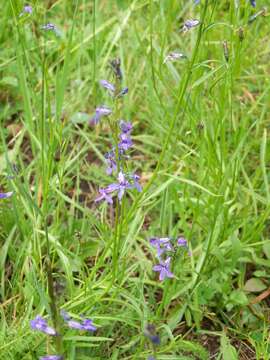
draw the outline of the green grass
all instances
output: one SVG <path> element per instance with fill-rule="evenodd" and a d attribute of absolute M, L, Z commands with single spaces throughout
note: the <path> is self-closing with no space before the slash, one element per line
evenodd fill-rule
<path fill-rule="evenodd" d="M 269 17 L 267 10 L 250 23 L 250 17 L 270 4 L 268 0 L 258 0 L 254 10 L 247 1 L 241 0 L 239 9 L 233 0 L 202 0 L 200 6 L 194 6 L 193 1 L 163 0 L 91 0 L 29 1 L 34 9 L 32 16 L 19 16 L 24 4 L 18 0 L 8 0 L 2 4 L 0 28 L 1 51 L 0 56 L 0 153 L 1 191 L 14 191 L 13 197 L 0 202 L 0 240 L 1 248 L 0 271 L 1 290 L 0 359 L 35 359 L 47 353 L 56 353 L 52 339 L 30 329 L 29 321 L 39 314 L 49 317 L 52 310 L 48 293 L 47 263 L 50 258 L 57 309 L 64 309 L 77 317 L 83 313 L 94 320 L 99 330 L 92 334 L 65 328 L 63 342 L 67 360 L 102 359 L 145 359 L 152 354 L 152 346 L 143 333 L 147 324 L 154 323 L 161 338 L 161 345 L 157 347 L 156 359 L 225 359 L 269 359 L 269 297 L 253 300 L 269 287 L 270 248 L 269 233 L 270 198 L 269 181 L 269 47 Z M 131 190 L 119 209 L 121 213 L 116 230 L 114 226 L 115 210 L 106 204 L 94 204 L 99 189 L 113 181 L 105 174 L 105 154 L 115 137 L 105 117 L 97 127 L 90 127 L 87 120 L 99 104 L 115 105 L 99 84 L 100 79 L 114 80 L 108 62 L 116 57 L 121 58 L 124 86 L 128 86 L 129 92 L 118 104 L 119 118 L 133 121 L 133 146 L 127 166 L 141 175 L 142 194 Z M 191 256 L 183 250 L 174 262 L 175 279 L 160 282 L 151 268 L 156 262 L 155 253 L 149 243 L 150 236 L 181 236 L 187 238 Z M 201 19 L 201 25 L 184 34 L 180 30 L 185 19 Z M 164 59 L 171 51 L 181 51 L 188 59 L 164 63 Z M 55 23 L 61 36 L 39 29 L 46 22 Z M 228 62 L 224 55 L 224 40 L 228 47 Z"/>

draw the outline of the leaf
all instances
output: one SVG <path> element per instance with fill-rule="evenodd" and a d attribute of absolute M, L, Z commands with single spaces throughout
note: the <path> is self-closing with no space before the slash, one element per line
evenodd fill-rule
<path fill-rule="evenodd" d="M 223 360 L 238 360 L 238 357 L 236 349 L 231 345 L 228 339 L 224 333 L 221 338 L 221 351 L 223 358 Z"/>
<path fill-rule="evenodd" d="M 270 259 L 270 241 L 269 241 L 263 245 L 263 250 L 267 258 Z"/>
<path fill-rule="evenodd" d="M 252 278 L 248 280 L 247 281 L 244 287 L 244 290 L 248 292 L 260 292 L 266 289 L 267 287 L 260 279 L 256 278 Z"/>
<path fill-rule="evenodd" d="M 244 306 L 248 304 L 249 302 L 246 295 L 242 290 L 238 289 L 239 290 L 234 290 L 230 295 L 230 302 L 234 305 L 240 305 Z"/>

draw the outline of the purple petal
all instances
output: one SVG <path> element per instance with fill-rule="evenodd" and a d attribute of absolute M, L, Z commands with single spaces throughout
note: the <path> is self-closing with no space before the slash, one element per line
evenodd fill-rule
<path fill-rule="evenodd" d="M 92 323 L 94 322 L 90 319 L 85 319 L 82 324 L 82 325 L 84 329 L 84 330 L 91 331 L 92 331 L 92 332 L 97 330 L 97 329 Z"/>
<path fill-rule="evenodd" d="M 115 191 L 119 190 L 119 184 L 115 183 L 111 183 L 113 184 L 108 185 L 105 189 L 106 194 L 111 193 Z"/>
<path fill-rule="evenodd" d="M 186 20 L 183 26 L 182 31 L 185 32 L 186 32 L 195 27 L 199 25 L 200 23 L 200 21 L 196 19 L 189 19 L 191 20 Z"/>
<path fill-rule="evenodd" d="M 157 246 L 155 245 L 159 244 L 159 238 L 150 238 L 150 240 L 149 240 L 151 245 L 153 246 Z"/>
<path fill-rule="evenodd" d="M 122 132 L 124 133 L 128 133 L 132 130 L 132 126 L 133 127 L 131 122 L 126 122 L 123 120 L 121 120 L 119 125 Z"/>
<path fill-rule="evenodd" d="M 64 358 L 60 355 L 45 355 L 47 356 L 43 356 L 38 359 L 40 360 L 61 360 Z"/>
<path fill-rule="evenodd" d="M 71 319 L 71 317 L 65 310 L 61 310 L 60 313 L 60 314 L 65 321 L 67 321 Z"/>
<path fill-rule="evenodd" d="M 53 336 L 57 335 L 56 330 L 49 326 L 48 327 L 47 321 L 40 316 L 38 314 L 35 319 L 30 321 L 31 328 L 34 330 L 40 331 L 45 333 L 49 335 L 53 335 Z"/>
<path fill-rule="evenodd" d="M 165 251 L 165 249 L 160 247 L 160 245 L 159 245 L 155 248 L 157 248 L 157 257 L 160 258 L 161 256 Z"/>
<path fill-rule="evenodd" d="M 98 202 L 104 200 L 108 203 L 111 204 L 113 204 L 113 201 L 111 197 L 106 193 L 106 189 L 101 189 L 99 190 L 100 196 L 95 199 L 95 202 Z"/>
<path fill-rule="evenodd" d="M 8 192 L 6 193 L 0 193 L 0 199 L 4 199 L 9 198 L 13 195 L 13 192 Z"/>
<path fill-rule="evenodd" d="M 48 31 L 50 30 L 54 31 L 56 30 L 56 26 L 55 25 L 51 23 L 47 23 L 47 24 L 41 26 L 41 29 L 44 30 Z"/>
<path fill-rule="evenodd" d="M 118 181 L 120 184 L 125 182 L 125 174 L 124 176 L 123 172 L 120 171 L 118 175 Z"/>
<path fill-rule="evenodd" d="M 187 245 L 187 240 L 185 238 L 181 237 L 179 239 L 178 237 L 177 244 L 179 247 L 186 247 Z"/>
<path fill-rule="evenodd" d="M 169 54 L 165 57 L 164 62 L 165 64 L 168 61 L 173 61 L 183 59 L 187 58 L 186 57 L 184 54 L 175 52 L 173 52 Z"/>
<path fill-rule="evenodd" d="M 105 106 L 100 106 L 96 108 L 94 116 L 90 119 L 89 124 L 92 125 L 96 125 L 100 120 L 103 116 L 109 116 L 112 112 L 113 111 L 109 108 Z"/>
<path fill-rule="evenodd" d="M 33 11 L 33 10 L 32 6 L 28 5 L 25 5 L 23 8 L 23 9 L 19 16 L 24 16 L 22 15 L 27 14 L 31 15 Z"/>
<path fill-rule="evenodd" d="M 67 325 L 71 328 L 81 330 L 83 330 L 83 327 L 81 323 L 77 321 L 73 320 L 69 320 L 68 322 L 67 320 Z"/>
<path fill-rule="evenodd" d="M 97 113 L 102 116 L 107 116 L 111 114 L 112 112 L 113 111 L 109 108 L 105 106 L 101 106 L 96 108 L 96 113 Z"/>
<path fill-rule="evenodd" d="M 55 336 L 56 334 L 57 336 L 56 330 L 53 328 L 48 326 L 42 331 L 45 333 L 49 335 Z"/>
<path fill-rule="evenodd" d="M 123 197 L 125 190 L 122 186 L 119 190 L 118 194 L 118 198 L 120 202 L 121 201 Z"/>
<path fill-rule="evenodd" d="M 166 277 L 166 273 L 167 273 L 165 269 L 163 267 L 160 272 L 159 279 L 161 281 L 163 281 Z"/>
<path fill-rule="evenodd" d="M 166 237 L 168 238 L 160 238 L 159 242 L 160 240 L 160 243 L 165 244 L 170 242 L 170 238 Z"/>
<path fill-rule="evenodd" d="M 160 265 L 154 265 L 152 269 L 154 270 L 152 271 L 159 272 L 163 270 L 163 267 Z"/>
<path fill-rule="evenodd" d="M 174 275 L 171 271 L 167 270 L 166 273 L 166 277 L 170 278 L 174 278 Z"/>
<path fill-rule="evenodd" d="M 102 86 L 106 89 L 113 93 L 115 90 L 115 89 L 114 85 L 109 82 L 106 80 L 100 80 L 100 85 Z"/>

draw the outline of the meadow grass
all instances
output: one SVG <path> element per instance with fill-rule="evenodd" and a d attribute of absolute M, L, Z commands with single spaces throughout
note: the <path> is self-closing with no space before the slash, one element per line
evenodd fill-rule
<path fill-rule="evenodd" d="M 62 350 L 67 360 L 102 359 L 146 359 L 152 355 L 157 359 L 225 359 L 269 359 L 269 286 L 270 248 L 268 219 L 270 214 L 269 157 L 269 32 L 268 0 L 257 0 L 255 9 L 247 0 L 202 0 L 199 5 L 183 0 L 76 0 L 28 1 L 33 8 L 32 14 L 21 13 L 25 2 L 10 0 L 2 3 L 0 30 L 1 45 L 0 69 L 0 137 L 1 192 L 14 191 L 12 198 L 0 200 L 0 225 L 1 257 L 0 261 L 1 297 L 0 359 L 33 359 Z M 95 126 L 89 126 L 89 120 L 101 103 L 113 107 L 115 119 L 131 120 L 133 146 L 126 166 L 140 174 L 141 193 L 132 190 L 116 205 L 95 202 L 99 189 L 113 181 L 105 172 L 106 162 L 104 155 L 118 136 L 116 127 L 105 117 Z M 155 250 L 148 241 L 152 237 L 187 238 L 188 250 L 180 249 L 173 261 L 174 278 L 160 281 L 152 266 L 157 263 Z M 116 103 L 100 85 L 100 79 L 114 80 L 109 61 L 120 57 L 123 83 L 130 91 Z M 79 320 L 80 313 L 93 319 L 98 331 L 91 333 L 69 329 L 59 318 L 59 309 L 63 309 Z M 39 313 L 62 332 L 61 343 L 31 329 L 29 323 Z M 148 324 L 154 324 L 161 343 L 156 347 L 145 334 Z M 200 19 L 200 24 L 186 32 L 180 31 L 186 19 Z M 181 52 L 187 57 L 174 61 L 163 61 L 170 52 Z M 42 30 L 41 25 L 55 23 L 57 32 Z"/>

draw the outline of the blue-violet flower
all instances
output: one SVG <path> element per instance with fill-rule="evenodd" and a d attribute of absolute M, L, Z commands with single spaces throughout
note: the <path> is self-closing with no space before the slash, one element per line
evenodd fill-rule
<path fill-rule="evenodd" d="M 159 280 L 162 281 L 167 277 L 169 278 L 173 278 L 174 276 L 172 272 L 170 270 L 170 263 L 171 259 L 170 257 L 165 260 L 166 261 L 160 260 L 160 264 L 153 266 L 153 271 L 158 272 L 160 272 L 159 276 Z"/>
<path fill-rule="evenodd" d="M 181 237 L 179 237 L 177 241 L 177 245 L 180 247 L 187 247 L 187 240 L 185 238 Z"/>
<path fill-rule="evenodd" d="M 150 244 L 156 248 L 157 250 L 157 254 L 159 258 L 164 252 L 169 251 L 173 251 L 173 247 L 170 242 L 171 239 L 169 238 L 159 238 L 155 237 L 150 239 Z"/>
<path fill-rule="evenodd" d="M 97 107 L 95 111 L 95 115 L 89 120 L 90 125 L 96 125 L 100 120 L 103 116 L 109 116 L 112 112 L 112 110 L 111 109 L 107 107 L 102 105 L 102 106 Z"/>
<path fill-rule="evenodd" d="M 182 31 L 185 32 L 186 32 L 195 27 L 199 25 L 200 21 L 195 19 L 189 19 L 191 20 L 186 20 L 183 26 Z"/>
<path fill-rule="evenodd" d="M 13 195 L 13 192 L 1 193 L 0 191 L 0 199 L 4 199 L 9 198 Z"/>
<path fill-rule="evenodd" d="M 23 8 L 23 9 L 19 16 L 24 16 L 22 15 L 27 14 L 31 15 L 33 11 L 33 10 L 32 6 L 28 5 L 25 5 Z"/>
<path fill-rule="evenodd" d="M 48 325 L 46 320 L 40 316 L 38 314 L 35 319 L 30 321 L 30 324 L 33 330 L 37 330 L 46 333 L 46 334 L 56 336 L 57 334 L 56 330 Z"/>
<path fill-rule="evenodd" d="M 90 319 L 82 319 L 82 321 L 80 322 L 72 319 L 68 313 L 63 310 L 62 309 L 60 313 L 64 320 L 70 328 L 81 330 L 84 330 L 93 332 L 97 330 L 97 328 L 93 325 L 93 321 Z"/>

